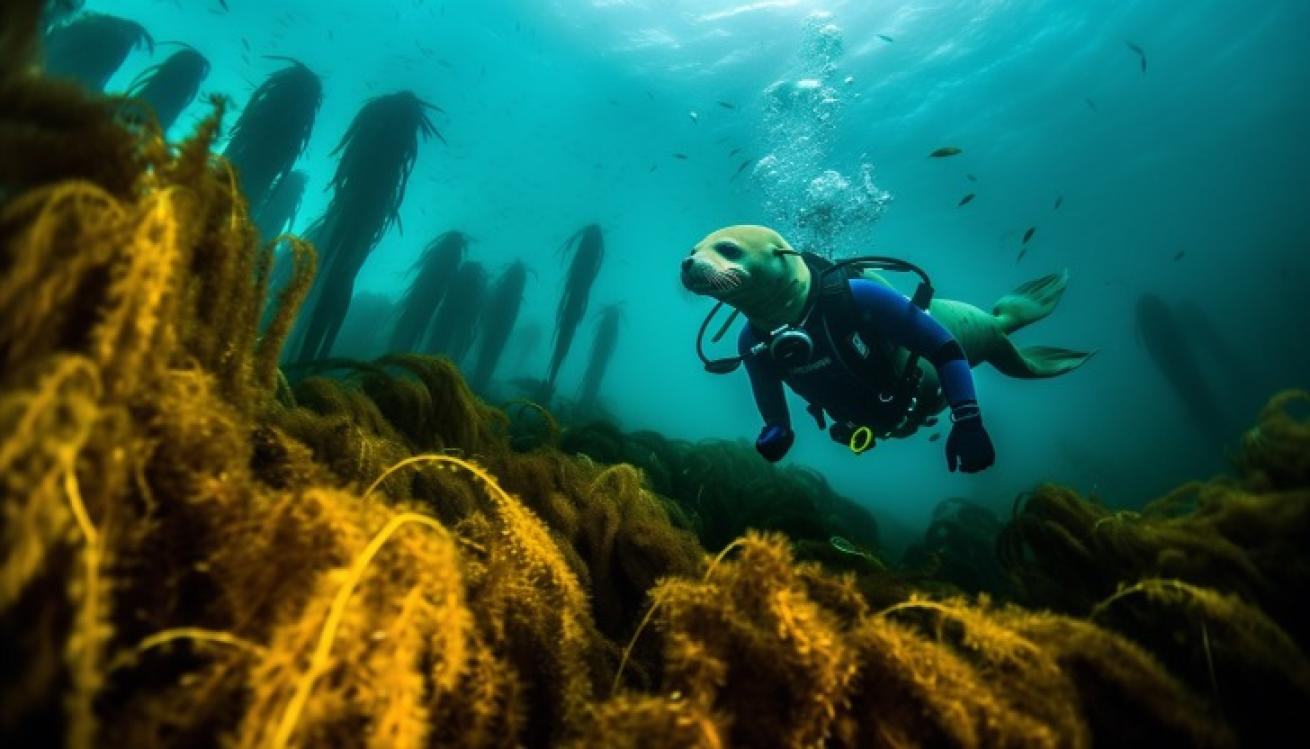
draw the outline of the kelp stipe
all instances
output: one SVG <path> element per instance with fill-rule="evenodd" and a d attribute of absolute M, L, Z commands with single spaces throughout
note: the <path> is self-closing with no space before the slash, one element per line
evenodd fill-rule
<path fill-rule="evenodd" d="M 469 381 L 475 391 L 481 392 L 489 385 L 518 317 L 529 270 L 522 262 L 514 262 L 496 280 L 487 295 L 487 300 L 479 325 L 479 339 L 474 362 L 470 370 Z"/>
<path fill-rule="evenodd" d="M 268 197 L 258 209 L 252 209 L 252 215 L 262 237 L 268 239 L 293 229 L 306 188 L 309 179 L 304 171 L 294 170 L 280 177 L 275 183 Z"/>
<path fill-rule="evenodd" d="M 476 261 L 468 261 L 461 264 L 456 272 L 451 286 L 443 296 L 442 300 L 433 317 L 429 334 L 422 348 L 425 352 L 444 355 L 457 363 L 461 362 L 476 338 L 480 321 L 485 312 L 488 278 L 484 266 Z"/>
<path fill-rule="evenodd" d="M 552 352 L 546 378 L 546 388 L 554 390 L 557 375 L 570 348 L 578 327 L 585 315 L 589 300 L 591 288 L 600 270 L 605 251 L 603 237 L 600 227 L 595 224 L 589 224 L 571 235 L 564 244 L 560 252 L 566 252 L 570 247 L 574 247 L 573 253 L 558 306 Z"/>
<path fill-rule="evenodd" d="M 622 308 L 617 304 L 610 304 L 600 310 L 587 367 L 584 373 L 578 399 L 581 404 L 595 404 L 600 392 L 600 386 L 617 346 L 618 336 L 622 318 Z"/>
<path fill-rule="evenodd" d="M 464 259 L 471 238 L 461 231 L 452 230 L 440 234 L 429 243 L 410 270 L 416 275 L 398 304 L 389 350 L 396 353 L 415 352 L 426 339 L 429 328 Z"/>

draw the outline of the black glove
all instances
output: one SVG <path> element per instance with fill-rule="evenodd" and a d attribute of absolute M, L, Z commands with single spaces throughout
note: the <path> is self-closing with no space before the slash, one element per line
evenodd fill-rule
<path fill-rule="evenodd" d="M 782 425 L 766 425 L 757 439 L 756 444 L 757 451 L 769 462 L 777 462 L 786 454 L 792 445 L 795 437 L 794 433 L 789 427 Z"/>
<path fill-rule="evenodd" d="M 954 409 L 951 417 L 954 424 L 945 446 L 948 467 L 953 473 L 957 468 L 966 473 L 976 473 L 994 464 L 995 458 L 995 451 L 991 441 L 983 426 L 979 410 L 976 404 L 965 404 Z"/>
<path fill-rule="evenodd" d="M 835 442 L 843 446 L 848 446 L 854 433 L 855 429 L 854 425 L 849 422 L 839 421 L 834 421 L 828 429 L 829 436 Z"/>

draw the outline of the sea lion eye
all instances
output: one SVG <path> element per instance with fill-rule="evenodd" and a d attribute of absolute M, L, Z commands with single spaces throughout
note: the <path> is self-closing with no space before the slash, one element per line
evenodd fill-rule
<path fill-rule="evenodd" d="M 735 260 L 743 257 L 744 252 L 741 248 L 734 244 L 729 242 L 720 242 L 715 244 L 715 250 L 723 257 L 728 260 Z"/>

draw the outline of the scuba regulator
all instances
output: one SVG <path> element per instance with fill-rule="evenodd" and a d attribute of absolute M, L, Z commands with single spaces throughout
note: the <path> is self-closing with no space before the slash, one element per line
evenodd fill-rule
<path fill-rule="evenodd" d="M 780 250 L 779 254 L 789 254 L 798 256 L 809 265 L 814 275 L 810 296 L 798 322 L 783 325 L 767 333 L 764 341 L 755 345 L 744 355 L 714 359 L 708 358 L 703 347 L 703 339 L 711 323 L 725 303 L 720 301 L 714 305 L 699 328 L 696 341 L 696 351 L 707 372 L 714 374 L 726 374 L 736 370 L 747 357 L 768 353 L 773 361 L 785 368 L 790 369 L 807 363 L 813 354 L 814 344 L 805 327 L 814 311 L 820 296 L 819 290 L 825 288 L 829 275 L 841 270 L 851 277 L 851 271 L 875 270 L 913 273 L 920 277 L 920 281 L 911 300 L 913 304 L 926 312 L 934 294 L 929 275 L 918 266 L 904 260 L 883 256 L 863 256 L 830 262 L 812 253 L 804 253 L 793 250 Z M 740 313 L 734 309 L 711 339 L 711 343 L 719 343 Z M 912 363 L 917 366 L 917 356 Z"/>

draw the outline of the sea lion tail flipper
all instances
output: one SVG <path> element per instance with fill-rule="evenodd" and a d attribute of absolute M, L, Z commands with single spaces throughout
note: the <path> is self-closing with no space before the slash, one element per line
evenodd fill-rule
<path fill-rule="evenodd" d="M 1095 352 L 1086 352 L 1051 346 L 1030 346 L 1020 349 L 1006 338 L 1005 343 L 987 361 L 1004 374 L 1015 378 L 1028 379 L 1050 378 L 1066 373 L 1080 366 L 1093 356 Z"/>
<path fill-rule="evenodd" d="M 1002 329 L 1008 334 L 1039 320 L 1050 314 L 1057 305 L 1067 286 L 1069 278 L 1068 270 L 1051 274 L 1024 283 L 997 301 L 993 309 L 993 314 L 999 319 Z"/>

